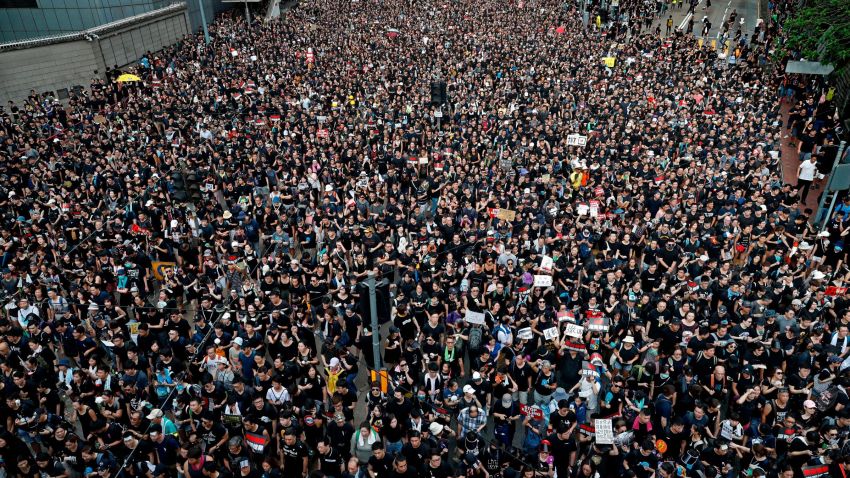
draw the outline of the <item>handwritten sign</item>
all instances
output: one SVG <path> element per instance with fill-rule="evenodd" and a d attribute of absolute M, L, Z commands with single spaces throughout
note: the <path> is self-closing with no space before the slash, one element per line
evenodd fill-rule
<path fill-rule="evenodd" d="M 825 290 L 825 295 L 834 297 L 844 295 L 847 293 L 848 289 L 847 287 L 828 286 Z"/>
<path fill-rule="evenodd" d="M 558 328 L 556 327 L 552 327 L 545 329 L 543 332 L 544 338 L 547 340 L 556 340 L 559 336 Z"/>
<path fill-rule="evenodd" d="M 587 136 L 576 134 L 570 134 L 567 138 L 567 146 L 580 146 L 582 147 L 586 145 L 587 141 Z"/>
<path fill-rule="evenodd" d="M 519 410 L 521 415 L 525 416 L 529 416 L 535 420 L 541 420 L 543 417 L 543 410 L 536 406 L 532 406 L 520 404 Z"/>
<path fill-rule="evenodd" d="M 480 312 L 475 312 L 468 309 L 465 314 L 465 321 L 470 324 L 484 324 L 485 320 L 485 314 Z"/>
<path fill-rule="evenodd" d="M 524 327 L 526 328 L 519 329 L 517 333 L 517 338 L 521 340 L 529 340 L 533 338 L 533 333 L 530 327 Z"/>
<path fill-rule="evenodd" d="M 611 419 L 595 419 L 594 423 L 596 443 L 599 444 L 614 444 L 614 437 L 612 421 Z"/>
<path fill-rule="evenodd" d="M 584 327 L 576 324 L 568 323 L 564 330 L 565 335 L 572 337 L 579 338 L 583 336 L 584 331 Z"/>
<path fill-rule="evenodd" d="M 603 59 L 604 63 L 607 68 L 612 68 L 614 67 L 616 62 L 616 58 L 614 57 L 604 57 Z"/>
<path fill-rule="evenodd" d="M 513 221 L 516 216 L 516 212 L 513 210 L 503 208 L 499 208 L 496 214 L 496 218 L 508 221 Z"/>
<path fill-rule="evenodd" d="M 553 280 L 552 276 L 548 275 L 534 275 L 534 287 L 548 287 L 552 286 Z"/>

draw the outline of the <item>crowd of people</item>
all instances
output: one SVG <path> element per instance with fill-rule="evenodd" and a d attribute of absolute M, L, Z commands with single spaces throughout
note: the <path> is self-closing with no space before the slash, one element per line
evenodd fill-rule
<path fill-rule="evenodd" d="M 96 81 L 64 103 L 38 92 L 0 112 L 0 231 L 3 313 L 0 323 L 0 417 L 0 477 L 119 477 L 504 478 L 841 477 L 850 472 L 850 318 L 845 237 L 850 231 L 850 198 L 839 205 L 821 233 L 803 202 L 817 182 L 783 182 L 780 154 L 784 142 L 799 145 L 800 163 L 833 164 L 838 140 L 836 108 L 815 81 L 771 71 L 770 51 L 793 2 L 776 0 L 750 37 L 727 24 L 729 46 L 696 39 L 691 29 L 659 32 L 664 12 L 683 3 L 528 0 L 315 0 L 296 5 L 278 20 L 247 23 L 235 10 L 209 25 L 210 44 L 200 33 L 146 56 L 132 70 L 142 82 Z M 374 306 L 362 284 L 372 275 L 380 285 Z M 382 326 L 372 327 L 372 306 Z"/>

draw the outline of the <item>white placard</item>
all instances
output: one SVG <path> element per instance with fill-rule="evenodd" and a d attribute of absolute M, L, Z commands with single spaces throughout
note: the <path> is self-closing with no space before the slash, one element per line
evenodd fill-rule
<path fill-rule="evenodd" d="M 434 112 L 434 117 L 437 118 L 442 118 L 443 116 L 443 114 L 441 110 L 438 110 Z"/>
<path fill-rule="evenodd" d="M 584 332 L 584 327 L 576 324 L 568 323 L 565 328 L 565 335 L 578 338 L 582 337 Z"/>
<path fill-rule="evenodd" d="M 552 327 L 545 329 L 543 332 L 544 338 L 547 340 L 553 340 L 558 338 L 559 336 L 558 328 L 556 327 Z"/>
<path fill-rule="evenodd" d="M 567 142 L 568 146 L 585 146 L 587 142 L 587 136 L 576 134 L 570 134 L 567 138 Z"/>
<path fill-rule="evenodd" d="M 589 211 L 589 207 L 588 205 L 584 203 L 580 203 L 577 207 L 577 212 L 579 216 L 583 216 L 587 215 Z"/>
<path fill-rule="evenodd" d="M 612 419 L 595 419 L 594 425 L 595 429 L 595 440 L 597 444 L 614 444 L 614 436 L 612 423 Z"/>
<path fill-rule="evenodd" d="M 550 287 L 553 282 L 552 276 L 548 275 L 535 275 L 534 278 L 534 284 L 533 282 L 534 287 Z"/>
<path fill-rule="evenodd" d="M 554 262 L 552 257 L 548 256 L 542 256 L 540 269 L 544 272 L 551 273 L 552 271 Z"/>
<path fill-rule="evenodd" d="M 524 327 L 526 328 L 519 329 L 517 333 L 517 338 L 521 340 L 529 340 L 533 338 L 533 332 L 531 328 L 529 327 Z"/>
<path fill-rule="evenodd" d="M 485 314 L 480 312 L 474 312 L 468 309 L 465 314 L 465 321 L 470 324 L 484 324 L 485 320 Z"/>

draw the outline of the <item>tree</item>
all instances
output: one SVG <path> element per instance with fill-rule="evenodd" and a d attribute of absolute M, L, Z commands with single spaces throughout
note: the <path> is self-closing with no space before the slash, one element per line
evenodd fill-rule
<path fill-rule="evenodd" d="M 832 64 L 837 68 L 850 61 L 850 0 L 808 0 L 807 5 L 785 22 L 784 29 L 786 34 L 785 49 L 799 52 L 803 58 L 824 63 Z"/>

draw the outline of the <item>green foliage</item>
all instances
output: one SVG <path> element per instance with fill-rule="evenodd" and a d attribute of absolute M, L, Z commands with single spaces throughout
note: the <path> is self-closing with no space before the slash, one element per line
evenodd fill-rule
<path fill-rule="evenodd" d="M 796 14 L 786 21 L 784 28 L 787 34 L 785 46 L 788 50 L 799 51 L 803 57 L 809 60 L 832 64 L 839 67 L 850 61 L 850 0 L 809 0 L 804 8 L 800 9 Z"/>

